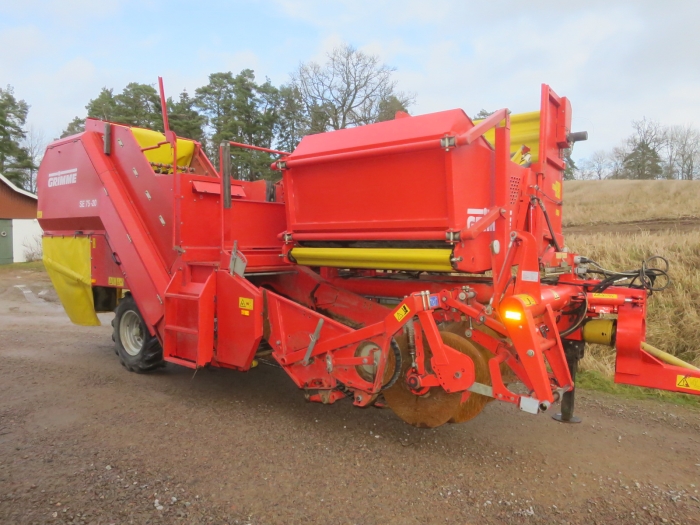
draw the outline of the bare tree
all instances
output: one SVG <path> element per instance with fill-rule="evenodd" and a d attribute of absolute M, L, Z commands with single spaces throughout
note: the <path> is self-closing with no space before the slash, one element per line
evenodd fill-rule
<path fill-rule="evenodd" d="M 692 180 L 700 177 L 700 133 L 697 129 L 690 125 L 684 126 L 675 126 L 668 128 L 665 147 L 666 157 L 666 163 L 674 178 L 678 178 L 682 180 Z"/>
<path fill-rule="evenodd" d="M 632 150 L 640 144 L 644 144 L 658 153 L 666 140 L 664 127 L 658 122 L 645 117 L 641 120 L 633 121 L 632 126 L 635 132 L 629 137 L 628 142 Z"/>
<path fill-rule="evenodd" d="M 670 126 L 665 129 L 664 136 L 664 142 L 662 150 L 664 159 L 663 174 L 664 178 L 669 179 L 676 179 L 678 174 L 677 171 L 677 160 L 679 152 L 679 138 L 682 133 L 682 126 Z"/>
<path fill-rule="evenodd" d="M 646 118 L 632 122 L 634 133 L 619 146 L 608 152 L 598 150 L 589 158 L 583 161 L 576 178 L 591 178 L 595 179 L 612 178 L 658 178 L 687 180 L 700 179 L 700 130 L 691 125 L 664 126 L 655 121 Z"/>
<path fill-rule="evenodd" d="M 626 178 L 625 164 L 624 163 L 631 150 L 624 143 L 623 145 L 613 148 L 609 154 L 610 164 L 610 178 Z"/>
<path fill-rule="evenodd" d="M 301 64 L 292 75 L 292 81 L 299 91 L 311 122 L 311 132 L 315 133 L 330 130 L 335 130 L 377 122 L 382 116 L 382 111 L 390 102 L 392 107 L 403 110 L 414 101 L 411 96 L 397 91 L 397 82 L 391 78 L 395 69 L 380 62 L 379 57 L 362 52 L 346 44 L 335 48 L 328 55 L 326 63 L 322 65 L 314 62 Z"/>
<path fill-rule="evenodd" d="M 23 140 L 23 146 L 26 150 L 31 161 L 31 165 L 28 169 L 26 184 L 26 189 L 32 193 L 36 193 L 37 189 L 36 184 L 36 177 L 38 169 L 45 152 L 48 142 L 43 131 L 36 128 L 32 125 L 30 125 Z"/>
<path fill-rule="evenodd" d="M 602 150 L 599 150 L 594 152 L 591 156 L 582 163 L 581 174 L 586 179 L 593 179 L 602 180 L 609 177 L 611 174 L 611 166 L 612 162 L 610 153 Z"/>

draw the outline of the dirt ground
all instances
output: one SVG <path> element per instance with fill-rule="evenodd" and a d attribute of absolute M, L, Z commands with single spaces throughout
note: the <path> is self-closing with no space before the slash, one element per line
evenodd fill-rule
<path fill-rule="evenodd" d="M 613 223 L 600 223 L 585 225 L 575 225 L 564 227 L 564 233 L 585 234 L 592 234 L 606 232 L 624 234 L 633 234 L 645 232 L 655 232 L 668 231 L 669 233 L 695 231 L 700 229 L 700 218 L 689 217 L 688 218 L 670 219 L 655 219 L 640 221 L 623 222 Z"/>
<path fill-rule="evenodd" d="M 500 403 L 491 403 L 478 418 L 468 423 L 424 431 L 406 425 L 388 410 L 353 408 L 348 400 L 331 406 L 308 403 L 280 369 L 261 366 L 245 374 L 204 369 L 197 372 L 171 365 L 155 374 L 139 375 L 123 370 L 112 350 L 108 315 L 103 316 L 104 327 L 87 328 L 70 325 L 42 271 L 16 267 L 0 270 L 0 523 L 168 524 L 172 523 L 239 524 L 529 524 L 601 524 L 700 523 L 700 412 L 652 401 L 629 401 L 581 390 L 576 411 L 584 420 L 580 425 L 559 425 L 546 414 L 532 416 Z"/>

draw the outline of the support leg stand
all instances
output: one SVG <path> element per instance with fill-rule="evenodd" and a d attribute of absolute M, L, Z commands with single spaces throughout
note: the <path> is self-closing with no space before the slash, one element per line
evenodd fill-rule
<path fill-rule="evenodd" d="M 568 341 L 563 341 L 565 354 L 572 379 L 575 382 L 578 365 L 578 361 L 583 357 L 585 343 L 581 341 Z M 561 412 L 552 416 L 554 420 L 564 423 L 580 423 L 582 420 L 574 415 L 575 397 L 575 388 L 564 394 L 561 401 Z"/>

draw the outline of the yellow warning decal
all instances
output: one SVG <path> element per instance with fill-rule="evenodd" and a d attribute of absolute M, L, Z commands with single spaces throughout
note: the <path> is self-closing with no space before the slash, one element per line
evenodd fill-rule
<path fill-rule="evenodd" d="M 555 300 L 559 300 L 560 298 L 560 296 L 556 291 L 552 290 L 552 293 L 555 299 Z"/>
<path fill-rule="evenodd" d="M 251 298 L 239 297 L 239 308 L 243 310 L 253 310 L 254 308 L 254 300 Z"/>
<path fill-rule="evenodd" d="M 568 252 L 556 252 L 556 258 L 559 259 L 566 259 L 568 254 L 566 253 Z"/>
<path fill-rule="evenodd" d="M 108 277 L 108 285 L 113 286 L 120 287 L 124 287 L 124 280 L 123 278 L 115 277 Z"/>
<path fill-rule="evenodd" d="M 552 188 L 556 199 L 561 199 L 561 191 L 562 187 L 561 182 L 557 181 L 552 184 Z"/>
<path fill-rule="evenodd" d="M 241 315 L 246 316 L 250 316 L 250 311 L 248 310 L 241 310 Z"/>
<path fill-rule="evenodd" d="M 42 218 L 42 212 L 43 211 L 39 210 L 37 212 L 37 218 Z"/>
<path fill-rule="evenodd" d="M 615 294 L 598 293 L 595 293 L 591 294 L 593 298 L 602 299 L 617 299 L 619 295 Z"/>
<path fill-rule="evenodd" d="M 526 307 L 527 306 L 532 306 L 537 304 L 537 303 L 533 297 L 529 295 L 525 294 L 520 294 L 513 296 L 522 300 Z"/>
<path fill-rule="evenodd" d="M 700 392 L 700 378 L 694 377 L 690 377 L 682 375 L 678 375 L 677 378 L 676 385 L 677 387 Z"/>
<path fill-rule="evenodd" d="M 399 309 L 399 310 L 394 313 L 394 316 L 398 322 L 402 321 L 410 312 L 410 310 L 408 306 L 404 304 Z"/>

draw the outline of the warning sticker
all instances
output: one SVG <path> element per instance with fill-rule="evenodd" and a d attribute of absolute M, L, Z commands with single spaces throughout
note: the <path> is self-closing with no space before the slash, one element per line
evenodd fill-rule
<path fill-rule="evenodd" d="M 561 199 L 561 193 L 562 187 L 561 182 L 557 181 L 552 184 L 552 189 L 554 193 L 556 199 Z"/>
<path fill-rule="evenodd" d="M 42 218 L 43 213 L 42 212 L 40 209 L 38 212 L 37 210 L 37 218 Z"/>
<path fill-rule="evenodd" d="M 248 310 L 241 310 L 241 315 L 246 316 L 250 316 L 250 311 Z"/>
<path fill-rule="evenodd" d="M 525 294 L 519 294 L 515 296 L 522 300 L 526 307 L 527 306 L 531 306 L 537 304 L 535 300 L 532 296 Z"/>
<path fill-rule="evenodd" d="M 598 293 L 595 293 L 591 294 L 593 298 L 602 299 L 617 299 L 619 295 L 615 294 Z"/>
<path fill-rule="evenodd" d="M 123 278 L 115 277 L 108 277 L 108 285 L 113 286 L 120 287 L 124 287 L 124 280 Z"/>
<path fill-rule="evenodd" d="M 243 310 L 253 310 L 254 308 L 254 300 L 251 298 L 239 297 L 239 308 Z"/>
<path fill-rule="evenodd" d="M 410 312 L 410 310 L 408 306 L 404 304 L 399 309 L 399 310 L 394 313 L 394 316 L 398 322 L 402 321 Z"/>
<path fill-rule="evenodd" d="M 676 386 L 680 388 L 688 389 L 689 390 L 700 391 L 700 378 L 694 377 L 690 377 L 682 375 L 677 376 Z"/>

